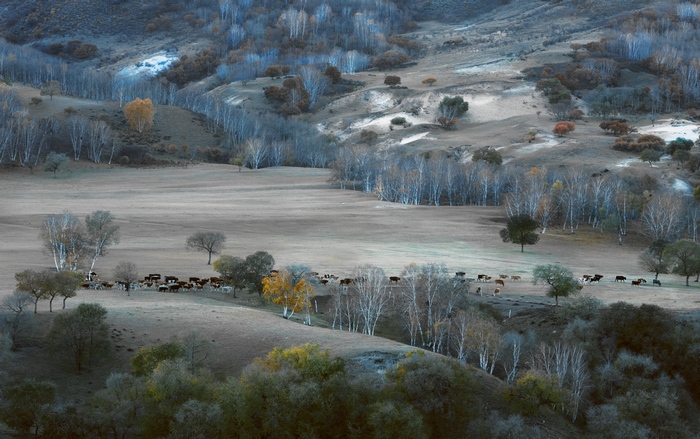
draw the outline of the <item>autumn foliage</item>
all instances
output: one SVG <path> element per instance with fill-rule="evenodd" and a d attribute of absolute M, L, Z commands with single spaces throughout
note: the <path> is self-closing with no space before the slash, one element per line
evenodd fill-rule
<path fill-rule="evenodd" d="M 153 124 L 153 120 L 155 113 L 155 108 L 151 100 L 148 98 L 144 100 L 137 98 L 131 102 L 127 103 L 124 108 L 124 114 L 131 128 L 141 133 L 144 131 L 148 131 Z"/>
<path fill-rule="evenodd" d="M 304 279 L 299 280 L 295 285 L 292 285 L 292 276 L 290 272 L 283 269 L 263 279 L 263 296 L 268 300 L 283 307 L 283 317 L 288 319 L 296 312 L 309 308 L 310 304 L 310 300 L 314 294 L 314 288 Z"/>
<path fill-rule="evenodd" d="M 560 137 L 569 133 L 570 132 L 575 130 L 575 123 L 568 121 L 563 121 L 557 123 L 552 131 L 553 133 L 554 134 Z"/>

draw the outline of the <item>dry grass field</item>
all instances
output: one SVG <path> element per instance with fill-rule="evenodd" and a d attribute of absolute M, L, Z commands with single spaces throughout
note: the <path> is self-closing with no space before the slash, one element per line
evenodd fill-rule
<path fill-rule="evenodd" d="M 602 283 L 585 287 L 582 293 L 608 302 L 652 303 L 672 310 L 693 312 L 700 309 L 700 286 L 685 287 L 680 277 L 662 274 L 663 287 L 636 287 L 611 281 L 618 274 L 633 278 L 653 276 L 640 270 L 637 259 L 645 246 L 634 232 L 619 246 L 615 238 L 584 226 L 574 234 L 551 227 L 536 246 L 524 248 L 502 242 L 497 232 L 506 225 L 503 207 L 444 207 L 410 206 L 382 202 L 372 195 L 334 189 L 328 182 L 328 169 L 271 168 L 253 171 L 226 165 L 197 164 L 184 167 L 134 168 L 71 162 L 66 170 L 54 176 L 36 169 L 0 170 L 0 297 L 13 292 L 15 273 L 28 268 L 52 268 L 52 261 L 38 235 L 45 215 L 67 211 L 80 217 L 97 210 L 111 210 L 121 228 L 121 242 L 99 260 L 95 269 L 102 279 L 112 279 L 112 270 L 119 261 L 135 262 L 141 276 L 151 273 L 183 277 L 215 275 L 204 254 L 186 251 L 185 239 L 197 230 L 221 231 L 228 237 L 224 253 L 243 257 L 261 249 L 274 255 L 277 267 L 304 262 L 317 272 L 349 277 L 356 266 L 369 263 L 384 268 L 387 275 L 399 275 L 407 263 L 443 262 L 451 272 L 464 271 L 468 276 L 505 274 L 522 276 L 522 282 L 507 282 L 499 297 L 492 297 L 493 284 L 480 284 L 487 296 L 473 298 L 492 304 L 505 316 L 552 306 L 555 300 L 544 297 L 545 287 L 531 284 L 532 270 L 537 264 L 559 263 L 572 269 L 576 275 L 602 273 Z M 596 120 L 582 121 L 571 135 L 556 139 L 551 133 L 554 123 L 547 115 L 544 97 L 520 76 L 527 68 L 568 61 L 569 43 L 593 41 L 601 36 L 591 29 L 572 33 L 572 39 L 523 56 L 511 56 L 519 44 L 539 46 L 543 40 L 538 30 L 509 16 L 487 16 L 467 27 L 424 22 L 416 36 L 427 45 L 426 55 L 412 68 L 387 73 L 400 75 L 407 90 L 389 90 L 383 83 L 384 72 L 366 72 L 348 77 L 366 83 L 364 88 L 301 118 L 338 137 L 355 135 L 362 129 L 373 129 L 381 135 L 378 149 L 403 148 L 406 152 L 462 147 L 468 152 L 486 145 L 498 147 L 506 163 L 555 168 L 566 164 L 599 173 L 604 168 L 647 172 L 648 166 L 608 147 L 613 140 L 602 133 Z M 72 309 L 82 302 L 101 302 L 108 310 L 108 320 L 116 355 L 102 367 L 75 376 L 68 368 L 57 368 L 40 343 L 17 352 L 7 367 L 12 374 L 56 381 L 63 396 L 84 399 L 101 386 L 110 371 L 128 371 L 128 359 L 139 348 L 195 332 L 214 346 L 207 364 L 220 375 L 236 375 L 242 368 L 277 345 L 285 347 L 312 341 L 348 359 L 366 355 L 402 355 L 409 347 L 390 340 L 331 330 L 321 324 L 311 327 L 280 318 L 274 311 L 243 291 L 237 300 L 224 293 L 159 293 L 152 291 L 92 291 L 82 290 L 66 304 Z M 176 146 L 215 146 L 217 141 L 190 112 L 159 106 L 153 130 Z M 109 115 L 116 122 L 122 117 L 117 103 L 97 103 L 59 96 L 28 109 L 36 116 L 62 115 L 64 107 L 72 106 L 85 116 Z M 267 79 L 227 85 L 213 92 L 253 110 L 269 109 L 260 87 L 276 82 Z M 434 111 L 443 96 L 463 95 L 471 108 L 454 132 L 434 126 Z M 458 37 L 488 40 L 480 45 L 444 51 L 442 41 Z M 663 162 L 654 168 L 661 184 L 671 184 L 678 175 L 673 164 Z M 40 302 L 37 320 L 41 331 L 47 331 L 51 320 L 47 302 Z M 409 116 L 414 126 L 389 132 L 389 120 L 396 116 Z M 25 104 L 39 91 L 14 85 Z M 576 26 L 574 18 L 563 15 L 556 26 Z M 530 129 L 539 133 L 532 145 L 521 140 Z M 408 109 L 419 105 L 420 117 L 412 121 Z M 426 76 L 439 79 L 433 88 L 421 83 Z M 524 43 L 507 39 L 515 32 Z"/>
<path fill-rule="evenodd" d="M 679 311 L 699 308 L 697 283 L 686 289 L 679 277 L 662 276 L 663 287 L 636 288 L 610 280 L 617 274 L 650 277 L 636 266 L 641 247 L 629 241 L 620 247 L 613 238 L 584 228 L 573 235 L 551 228 L 538 244 L 520 252 L 518 246 L 502 243 L 497 233 L 504 223 L 504 213 L 501 207 L 445 207 L 407 206 L 382 202 L 370 195 L 330 188 L 327 170 L 276 168 L 252 171 L 222 164 L 149 169 L 72 165 L 55 178 L 48 173 L 17 171 L 0 173 L 2 249 L 0 253 L 0 294 L 12 292 L 15 273 L 28 268 L 52 268 L 51 258 L 43 249 L 39 234 L 41 220 L 48 214 L 68 211 L 80 217 L 99 209 L 113 211 L 121 228 L 121 242 L 97 262 L 96 270 L 103 279 L 111 279 L 112 268 L 121 260 L 135 262 L 141 275 L 157 273 L 186 277 L 216 274 L 206 263 L 206 254 L 187 252 L 184 239 L 196 230 L 215 230 L 227 234 L 225 253 L 243 257 L 260 249 L 272 253 L 278 266 L 303 262 L 318 272 L 349 276 L 355 266 L 368 263 L 383 267 L 388 275 L 400 275 L 403 266 L 411 262 L 444 262 L 450 271 L 465 271 L 469 277 L 480 273 L 522 275 L 523 282 L 507 282 L 501 297 L 476 298 L 497 305 L 504 315 L 553 304 L 553 300 L 544 297 L 544 287 L 531 285 L 531 270 L 537 264 L 560 263 L 573 269 L 576 275 L 598 273 L 606 276 L 600 284 L 585 287 L 583 292 L 609 302 L 624 300 L 636 303 L 653 303 Z M 49 357 L 37 347 L 20 351 L 16 364 L 24 364 L 21 374 L 57 380 L 73 397 L 85 397 L 103 382 L 109 370 L 128 370 L 128 358 L 141 347 L 183 336 L 193 331 L 212 343 L 215 353 L 209 360 L 211 368 L 223 374 L 237 374 L 246 364 L 277 346 L 289 346 L 314 340 L 337 355 L 352 357 L 368 352 L 403 353 L 410 348 L 388 340 L 303 325 L 283 319 L 243 291 L 238 300 L 222 293 L 203 294 L 195 293 L 169 294 L 135 290 L 130 297 L 118 290 L 96 291 L 82 290 L 66 303 L 69 309 L 82 302 L 99 302 L 109 310 L 108 321 L 117 353 L 110 365 L 78 377 L 46 366 Z M 40 302 L 38 321 L 45 331 L 50 321 L 47 302 Z M 488 294 L 493 284 L 480 284 Z"/>

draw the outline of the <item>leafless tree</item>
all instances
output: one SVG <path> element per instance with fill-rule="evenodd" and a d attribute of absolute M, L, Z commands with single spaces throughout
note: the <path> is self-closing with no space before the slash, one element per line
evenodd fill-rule
<path fill-rule="evenodd" d="M 85 250 L 84 230 L 79 219 L 68 212 L 60 214 L 54 214 L 48 215 L 42 223 L 41 236 L 47 249 L 51 252 L 57 272 L 68 269 L 73 271 L 77 269 L 78 263 Z"/>
<path fill-rule="evenodd" d="M 21 121 L 19 126 L 20 130 L 18 134 L 18 139 L 20 142 L 20 148 L 19 161 L 20 167 L 30 163 L 31 158 L 40 144 L 40 139 L 42 134 L 40 129 L 40 125 L 37 121 L 27 115 Z"/>
<path fill-rule="evenodd" d="M 492 374 L 499 356 L 502 340 L 497 323 L 490 319 L 479 315 L 474 311 L 470 310 L 471 315 L 469 320 L 467 334 L 467 345 L 470 351 L 474 352 L 478 355 L 480 368 L 488 373 Z"/>
<path fill-rule="evenodd" d="M 358 295 L 358 300 L 357 304 L 360 316 L 362 320 L 362 333 L 370 335 L 374 335 L 377 322 L 384 312 L 389 299 L 389 292 L 387 288 L 387 281 L 383 269 L 369 264 L 357 266 L 353 272 L 354 276 L 354 287 L 357 291 Z"/>
<path fill-rule="evenodd" d="M 401 277 L 403 281 L 399 295 L 402 312 L 405 322 L 405 326 L 408 332 L 411 346 L 415 346 L 420 336 L 421 345 L 426 346 L 424 337 L 425 333 L 422 327 L 422 323 L 424 313 L 423 308 L 424 301 L 422 297 L 422 293 L 420 289 L 421 279 L 420 267 L 416 263 L 412 263 L 404 267 Z"/>
<path fill-rule="evenodd" d="M 469 323 L 470 325 L 471 314 L 465 311 L 461 310 L 457 312 L 455 317 L 451 319 L 452 326 L 452 330 L 450 334 L 451 347 L 452 351 L 459 361 L 466 363 L 468 359 L 469 350 L 468 339 L 470 328 Z"/>
<path fill-rule="evenodd" d="M 95 163 L 100 163 L 103 150 L 111 138 L 111 130 L 105 121 L 98 120 L 89 122 L 89 139 L 88 158 Z"/>
<path fill-rule="evenodd" d="M 290 6 L 284 13 L 283 18 L 284 22 L 288 29 L 290 38 L 299 38 L 303 39 L 305 34 L 306 28 L 308 24 L 308 14 L 303 10 L 297 10 Z"/>
<path fill-rule="evenodd" d="M 576 421 L 581 403 L 585 395 L 589 382 L 588 366 L 585 361 L 583 349 L 577 346 L 572 351 L 569 359 L 571 374 L 570 373 L 569 392 L 570 397 L 569 406 L 569 410 L 573 421 Z"/>
<path fill-rule="evenodd" d="M 129 297 L 130 295 L 131 284 L 138 280 L 138 270 L 136 264 L 126 261 L 120 261 L 114 269 L 114 278 L 121 281 L 125 283 L 125 288 Z"/>
<path fill-rule="evenodd" d="M 575 109 L 575 105 L 569 100 L 563 100 L 556 103 L 547 105 L 547 109 L 548 113 L 557 121 L 566 120 L 573 109 Z"/>
<path fill-rule="evenodd" d="M 86 139 L 89 125 L 89 120 L 86 118 L 81 116 L 73 115 L 66 120 L 66 127 L 72 146 L 74 153 L 74 160 L 77 161 L 80 159 L 83 143 Z"/>
<path fill-rule="evenodd" d="M 21 291 L 14 291 L 12 294 L 4 297 L 0 306 L 0 310 L 6 331 L 10 338 L 11 342 L 11 349 L 16 349 L 17 345 L 17 341 L 22 332 L 27 331 L 30 327 L 32 320 L 26 310 L 33 302 L 32 298 L 27 292 Z"/>
<path fill-rule="evenodd" d="M 225 234 L 219 232 L 203 231 L 199 231 L 187 238 L 186 245 L 188 249 L 192 249 L 196 251 L 200 251 L 207 252 L 209 257 L 207 265 L 211 265 L 211 258 L 212 254 L 218 254 L 222 249 L 226 240 Z"/>
<path fill-rule="evenodd" d="M 557 342 L 552 346 L 546 343 L 542 342 L 533 353 L 531 360 L 534 369 L 542 371 L 547 375 L 556 377 L 559 388 L 566 388 L 569 392 L 568 408 L 574 420 L 576 419 L 581 401 L 588 385 L 588 378 L 587 365 L 585 361 L 583 349 L 578 346 L 573 346 Z"/>
<path fill-rule="evenodd" d="M 682 202 L 677 197 L 667 194 L 665 195 L 655 196 L 648 202 L 644 208 L 641 216 L 641 220 L 644 232 L 652 241 L 664 240 L 671 242 L 675 241 L 678 237 L 682 226 L 681 219 L 682 221 L 683 207 Z"/>
<path fill-rule="evenodd" d="M 300 77 L 304 87 L 309 94 L 310 98 L 309 109 L 313 109 L 319 97 L 322 96 L 329 84 L 328 78 L 321 72 L 313 66 L 302 66 L 300 73 Z"/>
<path fill-rule="evenodd" d="M 246 143 L 246 153 L 245 160 L 247 165 L 252 169 L 258 169 L 266 157 L 268 152 L 268 148 L 264 140 L 265 139 L 254 138 L 250 138 Z"/>
<path fill-rule="evenodd" d="M 210 353 L 211 353 L 212 347 L 211 343 L 207 340 L 198 335 L 195 331 L 191 331 L 183 340 L 183 344 L 185 349 L 185 361 L 191 373 L 194 373 L 203 366 Z"/>
<path fill-rule="evenodd" d="M 506 383 L 511 385 L 514 381 L 517 373 L 521 355 L 523 342 L 523 337 L 519 334 L 510 332 L 504 335 L 503 339 L 504 355 L 503 366 L 506 377 Z"/>
<path fill-rule="evenodd" d="M 106 253 L 106 247 L 119 243 L 119 226 L 114 224 L 115 217 L 108 211 L 98 210 L 86 216 L 85 220 L 86 230 L 85 239 L 86 237 L 86 244 L 90 251 L 92 258 L 91 266 L 89 271 L 92 272 L 98 258 Z"/>

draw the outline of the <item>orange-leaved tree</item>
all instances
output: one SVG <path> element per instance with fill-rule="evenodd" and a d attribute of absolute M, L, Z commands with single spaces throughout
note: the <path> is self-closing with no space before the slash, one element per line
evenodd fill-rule
<path fill-rule="evenodd" d="M 554 134 L 560 137 L 567 134 L 575 129 L 575 123 L 568 121 L 563 121 L 557 123 L 552 131 L 553 133 Z"/>
<path fill-rule="evenodd" d="M 153 120 L 155 112 L 155 108 L 150 98 L 144 100 L 137 98 L 126 104 L 124 108 L 124 113 L 127 120 L 132 129 L 134 129 L 141 133 L 148 130 L 153 124 Z"/>
<path fill-rule="evenodd" d="M 309 309 L 310 301 L 313 296 L 313 287 L 304 279 L 299 280 L 295 285 L 292 285 L 292 275 L 288 270 L 283 269 L 268 276 L 263 279 L 263 295 L 268 300 L 283 307 L 283 317 L 289 319 L 294 313 L 305 309 Z"/>

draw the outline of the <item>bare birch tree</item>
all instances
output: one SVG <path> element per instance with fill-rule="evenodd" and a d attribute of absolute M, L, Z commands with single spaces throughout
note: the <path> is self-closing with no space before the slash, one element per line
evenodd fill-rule
<path fill-rule="evenodd" d="M 523 338 L 520 334 L 509 332 L 504 335 L 503 340 L 504 355 L 503 364 L 504 371 L 506 375 L 506 384 L 512 384 L 518 371 L 522 349 L 523 342 Z"/>
<path fill-rule="evenodd" d="M 85 247 L 84 231 L 80 219 L 67 212 L 60 214 L 54 214 L 48 215 L 42 223 L 41 236 L 45 245 L 51 254 L 57 271 L 70 270 L 76 271 L 80 257 L 84 255 Z"/>
<path fill-rule="evenodd" d="M 98 121 L 91 121 L 89 125 L 89 139 L 88 158 L 95 163 L 100 163 L 101 158 L 104 148 L 108 143 L 111 137 L 111 130 L 105 122 L 100 120 Z"/>
<path fill-rule="evenodd" d="M 667 194 L 666 195 L 656 196 L 649 201 L 642 212 L 641 219 L 642 224 L 645 235 L 653 241 L 663 240 L 671 242 L 675 241 L 678 237 L 682 226 L 683 204 L 679 198 Z"/>
<path fill-rule="evenodd" d="M 89 125 L 89 120 L 83 116 L 71 115 L 66 121 L 66 129 L 68 133 L 74 153 L 74 160 L 77 161 L 80 159 L 83 143 L 86 139 Z"/>
<path fill-rule="evenodd" d="M 114 224 L 115 217 L 108 211 L 98 210 L 86 216 L 85 220 L 86 230 L 86 243 L 90 251 L 92 259 L 89 272 L 93 271 L 98 258 L 106 253 L 106 247 L 119 243 L 119 226 Z"/>
<path fill-rule="evenodd" d="M 309 94 L 310 99 L 309 110 L 313 109 L 319 97 L 322 96 L 328 86 L 329 82 L 328 78 L 321 72 L 313 66 L 305 66 L 301 68 L 300 75 L 303 85 Z"/>
<path fill-rule="evenodd" d="M 383 269 L 369 264 L 356 267 L 354 271 L 354 287 L 357 291 L 358 295 L 358 300 L 357 305 L 362 321 L 362 333 L 373 336 L 374 334 L 377 322 L 384 312 L 389 299 L 389 291 L 387 288 L 387 281 Z"/>

